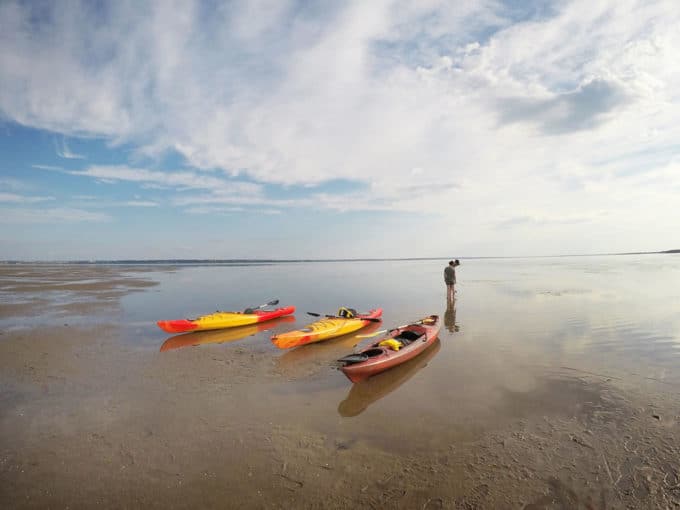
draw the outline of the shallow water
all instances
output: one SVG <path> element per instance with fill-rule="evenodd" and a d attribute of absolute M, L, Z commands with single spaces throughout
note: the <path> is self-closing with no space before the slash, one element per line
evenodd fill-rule
<path fill-rule="evenodd" d="M 62 267 L 6 268 L 0 280 L 1 380 L 8 390 L 0 406 L 0 430 L 6 439 L 4 479 L 20 499 L 46 483 L 52 487 L 35 506 L 64 506 L 83 501 L 80 479 L 96 472 L 101 484 L 91 486 L 96 495 L 111 493 L 111 507 L 119 506 L 120 490 L 129 491 L 129 505 L 176 503 L 172 492 L 157 500 L 160 487 L 180 490 L 182 505 L 219 507 L 243 500 L 247 506 L 320 506 L 327 496 L 335 498 L 328 506 L 382 507 L 390 489 L 382 481 L 395 477 L 403 487 L 403 506 L 424 507 L 438 494 L 452 505 L 462 493 L 468 506 L 486 494 L 488 507 L 506 507 L 539 500 L 550 492 L 567 507 L 592 488 L 613 493 L 616 501 L 644 509 L 675 493 L 656 490 L 674 484 L 679 409 L 658 390 L 674 395 L 680 386 L 680 255 L 641 255 L 637 256 L 461 260 L 455 305 L 449 307 L 442 275 L 446 260 L 294 263 L 228 266 Z M 368 326 L 361 334 L 438 313 L 444 322 L 438 343 L 413 361 L 353 386 L 333 363 L 367 341 L 351 335 L 286 351 L 279 350 L 268 340 L 273 333 L 301 327 L 315 319 L 304 312 L 333 313 L 341 304 L 361 310 L 383 307 L 384 324 Z M 297 307 L 296 317 L 230 330 L 171 336 L 158 329 L 154 322 L 256 305 L 275 298 Z M 648 484 L 649 472 L 660 473 L 656 485 L 638 494 L 630 488 Z M 65 460 L 78 468 L 54 478 L 54 469 Z M 625 388 L 647 389 L 641 399 Z"/>
<path fill-rule="evenodd" d="M 428 417 L 430 425 L 474 422 L 482 425 L 515 415 L 511 398 L 538 391 L 536 409 L 571 397 L 550 382 L 557 378 L 591 374 L 616 379 L 680 384 L 680 255 L 644 255 L 634 256 L 463 260 L 458 270 L 457 298 L 453 306 L 447 306 L 442 274 L 446 261 L 402 261 L 293 263 L 258 266 L 185 267 L 169 273 L 159 273 L 160 285 L 144 292 L 127 295 L 122 299 L 122 318 L 130 324 L 124 340 L 146 350 L 158 350 L 168 336 L 148 325 L 159 319 L 190 317 L 216 310 L 240 309 L 275 298 L 298 307 L 294 322 L 274 323 L 271 331 L 244 331 L 247 337 L 228 341 L 272 361 L 274 374 L 280 381 L 270 405 L 295 412 L 303 411 L 321 429 L 332 426 L 327 414 L 332 410 L 336 418 L 365 420 L 370 427 L 385 425 L 406 411 Z M 280 351 L 269 342 L 272 332 L 299 328 L 315 319 L 304 312 L 332 313 L 342 304 L 361 310 L 383 307 L 385 327 L 393 327 L 435 312 L 443 318 L 439 350 L 425 362 L 415 363 L 407 376 L 399 372 L 385 375 L 383 383 L 362 390 L 362 411 L 343 412 L 343 402 L 358 400 L 351 395 L 351 384 L 334 368 L 333 361 L 350 352 L 360 340 L 353 335 L 288 351 Z"/>
<path fill-rule="evenodd" d="M 296 322 L 286 324 L 284 330 L 300 327 L 315 319 L 304 312 L 334 313 L 341 304 L 361 310 L 382 306 L 385 326 L 392 327 L 436 312 L 448 323 L 442 330 L 442 352 L 436 357 L 450 359 L 465 345 L 467 350 L 506 355 L 525 364 L 535 363 L 553 366 L 573 364 L 626 372 L 631 370 L 667 380 L 680 361 L 680 255 L 632 255 L 564 258 L 487 259 L 464 260 L 457 270 L 458 280 L 455 308 L 447 307 L 442 274 L 446 261 L 404 261 L 292 263 L 257 266 L 186 267 L 154 275 L 162 284 L 144 292 L 127 295 L 122 300 L 122 322 L 135 325 L 138 329 L 127 341 L 152 349 L 164 340 L 163 333 L 150 326 L 158 319 L 191 317 L 217 310 L 240 309 L 278 297 L 283 305 L 292 304 L 297 307 Z M 283 354 L 268 344 L 268 332 L 248 339 L 248 344 L 265 349 L 275 358 Z"/>

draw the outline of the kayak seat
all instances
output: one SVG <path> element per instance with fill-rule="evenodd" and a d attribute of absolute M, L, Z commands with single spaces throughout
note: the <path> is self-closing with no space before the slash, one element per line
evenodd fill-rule
<path fill-rule="evenodd" d="M 405 340 L 409 343 L 416 340 L 422 336 L 422 333 L 417 333 L 413 331 L 407 330 L 405 330 L 395 337 L 395 339 L 404 340 Z"/>
<path fill-rule="evenodd" d="M 358 313 L 355 309 L 346 307 L 340 307 L 339 311 L 338 312 L 338 317 L 348 318 L 352 318 L 356 317 Z"/>
<path fill-rule="evenodd" d="M 423 333 L 418 333 L 414 331 L 410 330 L 404 330 L 398 335 L 393 338 L 399 341 L 402 345 L 404 347 L 415 341 L 423 335 Z"/>

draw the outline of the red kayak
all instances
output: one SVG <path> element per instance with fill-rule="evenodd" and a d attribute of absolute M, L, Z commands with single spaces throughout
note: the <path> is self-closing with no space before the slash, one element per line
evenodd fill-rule
<path fill-rule="evenodd" d="M 440 321 L 438 315 L 433 315 L 412 323 L 389 331 L 388 335 L 358 353 L 346 356 L 338 361 L 343 365 L 340 370 L 353 382 L 358 382 L 412 359 L 432 345 L 437 338 L 440 328 Z"/>

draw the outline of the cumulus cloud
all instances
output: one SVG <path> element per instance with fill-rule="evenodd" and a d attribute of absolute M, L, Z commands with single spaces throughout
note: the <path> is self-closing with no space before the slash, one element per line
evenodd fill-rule
<path fill-rule="evenodd" d="M 517 122 L 526 121 L 536 123 L 545 134 L 560 134 L 572 131 L 591 129 L 606 121 L 607 115 L 624 106 L 628 99 L 623 91 L 615 85 L 601 80 L 596 80 L 581 86 L 575 91 L 558 94 L 548 99 L 518 98 L 506 98 L 502 100 L 499 106 L 500 117 L 503 122 Z"/>
<path fill-rule="evenodd" d="M 111 182 L 134 181 L 148 187 L 171 186 L 206 192 L 205 204 L 271 203 L 277 208 L 316 202 L 335 209 L 421 210 L 459 219 L 472 213 L 475 225 L 490 225 L 521 216 L 528 201 L 534 210 L 569 217 L 579 214 L 573 208 L 608 209 L 625 218 L 672 198 L 667 188 L 655 188 L 655 196 L 643 196 L 621 172 L 662 169 L 672 163 L 680 133 L 680 60 L 676 55 L 680 42 L 680 8 L 676 0 L 571 0 L 566 2 L 527 4 L 489 0 L 462 2 L 401 0 L 357 1 L 319 5 L 293 1 L 212 3 L 125 0 L 106 4 L 76 1 L 57 5 L 7 1 L 0 4 L 0 115 L 19 123 L 60 133 L 65 137 L 101 136 L 113 144 L 130 144 L 138 153 L 156 157 L 171 149 L 184 156 L 191 172 L 167 172 L 92 166 L 80 174 Z M 263 184 L 313 186 L 339 178 L 363 184 L 364 190 L 348 193 L 311 194 L 301 201 L 269 201 L 262 190 Z M 201 197 L 186 196 L 185 205 L 199 207 Z M 651 157 L 630 157 L 641 148 Z M 471 224 L 468 235 L 479 235 Z"/>

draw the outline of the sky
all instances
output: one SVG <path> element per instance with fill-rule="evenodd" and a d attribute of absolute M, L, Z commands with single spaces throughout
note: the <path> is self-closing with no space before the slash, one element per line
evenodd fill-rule
<path fill-rule="evenodd" d="M 17 1 L 0 1 L 0 260 L 82 260 L 200 258 L 339 258 L 511 256 L 653 251 L 680 248 L 680 4 L 675 0 L 478 0 L 266 1 Z"/>

